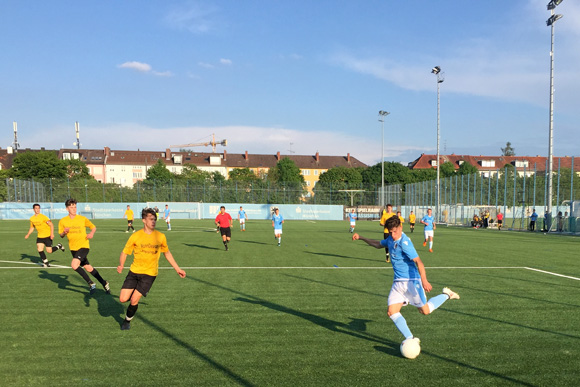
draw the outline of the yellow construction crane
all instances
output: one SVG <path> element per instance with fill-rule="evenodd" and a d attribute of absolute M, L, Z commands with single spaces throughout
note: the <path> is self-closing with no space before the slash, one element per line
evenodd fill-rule
<path fill-rule="evenodd" d="M 182 148 L 200 146 L 212 146 L 212 149 L 213 153 L 216 153 L 216 146 L 219 145 L 223 146 L 227 146 L 227 140 L 222 140 L 218 142 L 216 142 L 215 138 L 215 134 L 212 134 L 212 140 L 208 142 L 200 143 L 195 143 L 176 145 L 171 145 L 170 148 Z"/>

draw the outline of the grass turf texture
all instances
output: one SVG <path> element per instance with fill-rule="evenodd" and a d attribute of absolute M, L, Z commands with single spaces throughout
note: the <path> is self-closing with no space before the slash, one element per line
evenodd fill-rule
<path fill-rule="evenodd" d="M 270 221 L 249 221 L 245 233 L 234 223 L 230 251 L 226 252 L 211 221 L 173 220 L 171 233 L 160 220 L 157 228 L 166 233 L 171 251 L 188 276 L 181 280 L 162 256 L 160 274 L 147 298 L 143 298 L 130 331 L 119 330 L 127 304 L 121 305 L 117 298 L 125 275 L 115 271 L 119 255 L 128 237 L 124 220 L 97 220 L 89 260 L 111 284 L 112 295 L 106 295 L 98 283 L 96 295 L 89 296 L 86 284 L 70 267 L 70 251 L 48 254 L 52 268 L 39 268 L 34 235 L 24 241 L 28 221 L 0 221 L 0 344 L 0 385 L 209 385 L 364 386 L 393 384 L 441 386 L 460 385 L 577 385 L 580 375 L 578 360 L 580 353 L 580 280 L 524 269 L 528 267 L 580 278 L 580 239 L 574 237 L 439 227 L 435 233 L 434 254 L 422 247 L 422 227 L 409 234 L 426 266 L 434 297 L 446 285 L 461 294 L 461 300 L 450 300 L 431 315 L 422 317 L 412 306 L 401 310 L 414 334 L 422 340 L 422 353 L 416 360 L 403 359 L 398 350 L 402 337 L 386 314 L 386 298 L 392 282 L 392 269 L 384 261 L 384 252 L 351 240 L 347 222 L 285 222 L 281 248 L 276 246 Z M 377 222 L 358 221 L 356 232 L 379 240 L 383 233 Z"/>

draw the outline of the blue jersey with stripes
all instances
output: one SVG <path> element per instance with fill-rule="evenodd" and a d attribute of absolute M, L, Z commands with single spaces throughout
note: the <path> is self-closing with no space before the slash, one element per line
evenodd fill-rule
<path fill-rule="evenodd" d="M 427 231 L 433 230 L 434 218 L 433 216 L 426 215 L 420 220 L 428 224 L 424 226 L 424 230 Z"/>
<path fill-rule="evenodd" d="M 240 219 L 244 219 L 246 218 L 246 214 L 244 210 L 242 210 L 238 211 L 239 220 Z"/>
<path fill-rule="evenodd" d="M 348 215 L 349 217 L 351 222 L 353 222 L 357 219 L 357 215 L 354 213 L 349 213 Z"/>
<path fill-rule="evenodd" d="M 409 236 L 408 238 L 403 232 L 401 238 L 395 241 L 390 235 L 387 239 L 381 241 L 381 245 L 384 247 L 388 247 L 391 261 L 394 272 L 394 281 L 419 280 L 421 279 L 418 269 L 413 259 L 417 258 L 418 255 Z"/>

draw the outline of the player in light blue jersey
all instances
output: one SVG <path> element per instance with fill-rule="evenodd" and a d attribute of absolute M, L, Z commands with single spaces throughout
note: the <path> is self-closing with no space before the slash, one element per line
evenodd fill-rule
<path fill-rule="evenodd" d="M 405 340 L 419 340 L 412 335 L 404 317 L 400 312 L 402 307 L 408 304 L 415 306 L 421 314 L 427 315 L 431 313 L 449 299 L 460 299 L 459 295 L 445 286 L 441 294 L 436 296 L 427 301 L 425 293 L 431 291 L 432 287 L 427 278 L 425 268 L 415 249 L 411 240 L 403 232 L 399 217 L 391 217 L 385 222 L 390 234 L 387 239 L 380 241 L 366 238 L 354 233 L 352 240 L 361 240 L 378 249 L 388 247 L 390 254 L 390 259 L 394 273 L 394 278 L 391 290 L 388 297 L 388 315 L 405 338 Z"/>
<path fill-rule="evenodd" d="M 242 206 L 240 206 L 240 210 L 238 212 L 238 220 L 240 224 L 240 229 L 241 231 L 245 231 L 245 223 L 247 219 L 247 215 Z"/>
<path fill-rule="evenodd" d="M 354 209 L 353 210 L 352 208 L 351 213 L 348 214 L 348 218 L 350 223 L 350 232 L 353 233 L 356 225 L 357 216 Z"/>
<path fill-rule="evenodd" d="M 163 216 L 167 225 L 168 229 L 166 230 L 171 231 L 170 214 L 171 212 L 167 204 L 165 206 L 164 214 Z"/>
<path fill-rule="evenodd" d="M 272 216 L 272 225 L 274 228 L 275 237 L 278 241 L 278 246 L 282 245 L 281 244 L 282 226 L 284 222 L 284 220 L 283 216 L 279 213 L 279 209 L 275 207 L 274 212 Z"/>
<path fill-rule="evenodd" d="M 420 223 L 424 224 L 424 234 L 425 240 L 424 238 L 423 246 L 427 246 L 427 241 L 429 241 L 429 252 L 432 252 L 434 231 L 436 228 L 433 215 L 432 217 L 432 210 L 433 209 L 429 208 L 426 215 L 421 219 Z"/>

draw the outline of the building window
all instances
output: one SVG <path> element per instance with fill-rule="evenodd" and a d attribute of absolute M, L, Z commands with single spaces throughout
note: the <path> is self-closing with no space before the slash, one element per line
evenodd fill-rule
<path fill-rule="evenodd" d="M 484 167 L 495 167 L 495 160 L 481 160 L 481 166 Z"/>
<path fill-rule="evenodd" d="M 302 172 L 302 175 L 306 176 L 310 175 L 310 170 L 306 169 L 304 169 L 300 172 Z"/>
<path fill-rule="evenodd" d="M 514 162 L 516 168 L 521 168 L 528 167 L 528 161 L 526 160 L 516 160 L 515 163 Z"/>
<path fill-rule="evenodd" d="M 314 170 L 314 174 L 315 176 L 319 174 L 319 171 L 318 170 Z"/>

